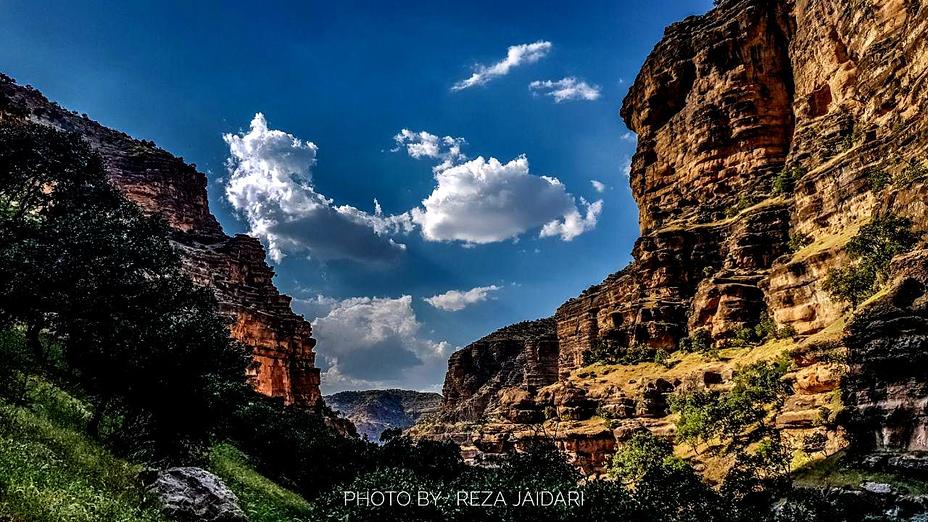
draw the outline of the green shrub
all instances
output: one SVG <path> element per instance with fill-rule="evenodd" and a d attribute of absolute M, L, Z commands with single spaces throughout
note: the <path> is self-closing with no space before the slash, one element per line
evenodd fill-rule
<path fill-rule="evenodd" d="M 680 440 L 692 444 L 710 440 L 718 436 L 733 438 L 738 436 L 748 427 L 764 420 L 768 407 L 775 408 L 782 404 L 791 387 L 783 379 L 788 367 L 787 361 L 783 360 L 770 362 L 762 361 L 739 369 L 733 380 L 731 388 L 725 391 L 711 390 L 680 390 L 670 395 L 669 400 L 671 412 L 680 415 L 677 425 L 677 435 Z"/>
<path fill-rule="evenodd" d="M 792 326 L 778 327 L 776 322 L 768 313 L 764 313 L 754 329 L 755 338 L 761 342 L 767 341 L 771 339 L 788 339 L 796 336 L 796 331 Z"/>
<path fill-rule="evenodd" d="M 846 250 L 853 264 L 832 270 L 826 277 L 823 287 L 833 298 L 850 303 L 854 307 L 875 292 L 888 276 L 890 262 L 894 256 L 907 252 L 914 248 L 922 236 L 911 231 L 912 223 L 910 219 L 889 214 L 872 218 L 848 243 Z"/>
<path fill-rule="evenodd" d="M 728 345 L 734 347 L 743 347 L 757 344 L 758 339 L 755 333 L 755 329 L 748 326 L 740 326 L 735 332 L 733 338 L 729 341 Z"/>
<path fill-rule="evenodd" d="M 779 433 L 774 429 L 771 434 L 763 438 L 753 449 L 740 452 L 735 456 L 735 462 L 725 475 L 720 491 L 727 504 L 727 515 L 730 520 L 756 520 L 760 513 L 768 512 L 774 501 L 789 492 L 790 453 L 782 443 Z"/>
<path fill-rule="evenodd" d="M 752 195 L 742 195 L 733 206 L 726 208 L 725 213 L 726 217 L 734 217 L 744 210 L 752 206 L 757 203 L 757 198 Z"/>
<path fill-rule="evenodd" d="M 879 191 L 889 184 L 892 180 L 891 175 L 883 169 L 878 167 L 874 167 L 866 170 L 866 176 L 873 191 Z"/>
<path fill-rule="evenodd" d="M 662 349 L 655 350 L 653 361 L 657 364 L 666 367 L 670 367 L 670 354 L 666 350 Z"/>
<path fill-rule="evenodd" d="M 630 347 L 621 346 L 617 341 L 607 338 L 597 338 L 592 342 L 591 347 L 583 355 L 583 361 L 585 365 L 600 363 L 607 364 L 620 364 L 629 365 L 654 361 L 656 354 L 656 349 L 641 345 L 637 345 Z"/>
<path fill-rule="evenodd" d="M 676 425 L 676 436 L 680 441 L 692 444 L 710 440 L 718 434 L 722 419 L 726 413 L 721 404 L 719 391 L 693 390 L 691 391 L 677 391 L 670 395 L 669 402 L 671 412 L 679 415 Z"/>
<path fill-rule="evenodd" d="M 788 196 L 794 194 L 796 183 L 801 177 L 805 175 L 805 169 L 797 164 L 789 167 L 785 166 L 774 178 L 772 184 L 772 190 L 775 195 L 779 195 Z"/>
<path fill-rule="evenodd" d="M 874 264 L 864 261 L 852 266 L 837 268 L 829 271 L 823 284 L 823 289 L 835 299 L 849 303 L 856 308 L 864 300 L 876 291 L 877 274 Z"/>
<path fill-rule="evenodd" d="M 893 177 L 893 184 L 899 187 L 904 187 L 916 181 L 928 177 L 928 167 L 922 159 L 911 158 L 902 168 L 897 175 Z"/>
<path fill-rule="evenodd" d="M 640 431 L 622 445 L 612 459 L 608 472 L 610 476 L 631 489 L 633 500 L 641 506 L 647 515 L 639 518 L 643 520 L 667 520 L 671 521 L 702 520 L 719 520 L 722 515 L 718 512 L 721 502 L 717 494 L 705 484 L 687 462 L 673 455 L 672 445 L 668 441 L 656 437 L 647 431 Z"/>
<path fill-rule="evenodd" d="M 706 328 L 698 328 L 691 332 L 689 336 L 680 340 L 678 344 L 678 349 L 684 353 L 697 353 L 705 355 L 710 353 L 713 349 L 713 345 L 710 334 Z"/>

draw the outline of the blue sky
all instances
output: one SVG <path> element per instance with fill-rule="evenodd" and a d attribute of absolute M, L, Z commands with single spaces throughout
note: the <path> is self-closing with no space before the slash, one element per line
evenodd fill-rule
<path fill-rule="evenodd" d="M 23 83 L 30 83 L 63 105 L 137 137 L 151 140 L 208 173 L 210 204 L 227 233 L 255 231 L 268 244 L 278 243 L 277 285 L 296 298 L 294 308 L 314 322 L 325 391 L 385 386 L 425 389 L 440 387 L 449 352 L 509 323 L 551 315 L 559 304 L 625 265 L 638 232 L 637 213 L 622 169 L 636 146 L 616 113 L 628 86 L 667 24 L 711 8 L 710 0 L 646 1 L 536 2 L 131 2 L 45 2 L 6 0 L 0 9 L 0 69 Z M 406 140 L 393 140 L 404 129 L 411 131 Z M 606 185 L 600 193 L 590 180 Z"/>

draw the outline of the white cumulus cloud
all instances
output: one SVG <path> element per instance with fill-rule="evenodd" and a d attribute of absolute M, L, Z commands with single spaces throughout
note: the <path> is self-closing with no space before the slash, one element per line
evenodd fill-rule
<path fill-rule="evenodd" d="M 571 100 L 579 100 L 592 101 L 598 99 L 601 95 L 600 87 L 596 85 L 591 85 L 586 82 L 573 77 L 566 77 L 560 80 L 554 81 L 549 80 L 545 81 L 534 81 L 529 84 L 530 90 L 542 92 L 545 95 L 554 97 L 555 103 Z"/>
<path fill-rule="evenodd" d="M 491 66 L 478 65 L 471 76 L 454 84 L 451 91 L 457 91 L 484 84 L 495 78 L 508 74 L 511 69 L 520 65 L 533 63 L 538 61 L 548 54 L 553 47 L 551 42 L 545 41 L 539 41 L 529 44 L 512 45 L 508 48 L 506 57 Z"/>
<path fill-rule="evenodd" d="M 265 117 L 259 112 L 251 122 L 250 129 L 243 133 L 222 135 L 231 152 L 227 162 L 229 177 L 225 184 L 226 199 L 248 220 L 251 234 L 261 239 L 267 244 L 270 257 L 279 263 L 287 254 L 301 252 L 319 260 L 350 259 L 363 262 L 379 263 L 396 259 L 406 247 L 385 236 L 388 232 L 409 229 L 409 219 L 404 215 L 384 217 L 375 201 L 376 212 L 371 214 L 348 205 L 335 205 L 334 201 L 317 192 L 312 183 L 311 170 L 315 163 L 318 150 L 316 145 L 279 130 L 269 129 Z"/>
<path fill-rule="evenodd" d="M 620 171 L 626 178 L 630 178 L 631 171 L 632 165 L 632 161 L 631 157 L 625 156 L 622 160 L 620 166 Z"/>
<path fill-rule="evenodd" d="M 429 304 L 436 308 L 446 311 L 460 311 L 470 305 L 481 302 L 486 301 L 490 293 L 499 290 L 501 287 L 494 285 L 477 287 L 465 291 L 457 290 L 452 290 L 430 297 L 423 299 Z"/>
<path fill-rule="evenodd" d="M 526 231 L 542 227 L 541 237 L 557 235 L 567 241 L 594 226 L 602 207 L 601 201 L 590 204 L 580 200 L 585 216 L 581 216 L 576 200 L 557 178 L 530 174 L 528 159 L 523 155 L 504 164 L 495 158 L 484 159 L 482 156 L 435 172 L 436 187 L 420 206 L 410 211 L 412 222 L 420 227 L 423 237 L 430 241 L 461 241 L 467 244 L 484 244 L 516 238 Z"/>
<path fill-rule="evenodd" d="M 410 157 L 418 159 L 425 158 L 437 159 L 442 161 L 433 170 L 441 170 L 467 158 L 462 152 L 462 146 L 467 143 L 463 138 L 447 136 L 441 137 L 425 131 L 414 132 L 404 128 L 392 138 L 396 144 L 393 153 L 404 148 Z"/>
<path fill-rule="evenodd" d="M 595 228 L 604 203 L 600 200 L 589 204 L 584 198 L 580 198 L 581 206 L 585 213 L 581 215 L 579 210 L 575 208 L 570 211 L 561 218 L 545 224 L 540 233 L 540 237 L 549 237 L 558 236 L 565 241 L 569 241 L 586 232 Z"/>
<path fill-rule="evenodd" d="M 590 182 L 594 189 L 597 193 L 601 193 L 605 191 L 606 187 L 606 185 L 600 181 L 593 179 L 594 180 L 590 180 Z"/>
<path fill-rule="evenodd" d="M 325 393 L 373 387 L 400 387 L 422 389 L 433 387 L 443 378 L 447 358 L 453 347 L 445 341 L 436 342 L 421 335 L 421 325 L 412 306 L 412 296 L 405 295 L 398 298 L 381 298 L 361 297 L 342 300 L 332 304 L 327 314 L 312 321 L 314 336 L 318 340 L 317 351 L 321 359 L 322 380 Z"/>

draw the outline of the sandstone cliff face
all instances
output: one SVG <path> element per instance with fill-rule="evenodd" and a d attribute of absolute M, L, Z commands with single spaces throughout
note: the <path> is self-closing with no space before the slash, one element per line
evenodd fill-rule
<path fill-rule="evenodd" d="M 455 422 L 481 420 L 491 410 L 499 408 L 499 391 L 508 388 L 532 391 L 556 381 L 556 374 L 558 347 L 554 321 L 549 318 L 520 323 L 499 330 L 454 353 L 449 360 L 449 368 L 443 390 L 442 412 L 445 418 Z"/>
<path fill-rule="evenodd" d="M 319 400 L 319 371 L 314 365 L 313 339 L 310 324 L 290 310 L 290 297 L 280 294 L 272 282 L 273 270 L 266 264 L 264 249 L 256 239 L 243 235 L 227 237 L 209 210 L 206 192 L 206 176 L 191 165 L 148 142 L 136 140 L 127 135 L 104 127 L 86 117 L 66 110 L 48 100 L 36 90 L 18 85 L 9 77 L 0 75 L 0 118 L 27 119 L 80 135 L 102 156 L 111 182 L 131 200 L 146 211 L 161 216 L 175 232 L 174 240 L 181 253 L 188 272 L 195 282 L 213 288 L 223 310 L 231 319 L 233 337 L 253 348 L 256 364 L 252 372 L 253 385 L 261 393 L 282 398 L 288 403 L 312 406 Z"/>
<path fill-rule="evenodd" d="M 894 261 L 891 279 L 884 290 L 856 311 L 832 299 L 822 287 L 827 272 L 846 263 L 845 244 L 871 216 L 889 212 L 911 218 L 917 231 L 928 231 L 928 163 L 928 36 L 928 5 L 907 0 L 725 0 L 709 13 L 671 25 L 646 61 L 623 103 L 621 116 L 639 138 L 629 181 L 640 210 L 641 237 L 633 248 L 633 263 L 561 306 L 555 314 L 557 337 L 557 381 L 539 390 L 510 384 L 457 394 L 454 405 L 479 397 L 480 404 L 498 404 L 482 418 L 461 415 L 448 403 L 445 423 L 422 427 L 422 434 L 470 442 L 475 457 L 481 441 L 492 440 L 484 452 L 505 451 L 542 436 L 554 439 L 586 472 L 597 473 L 610 452 L 633 430 L 643 427 L 664 435 L 674 432 L 665 405 L 666 394 L 684 382 L 723 387 L 740 365 L 788 352 L 794 361 L 793 394 L 776 417 L 776 425 L 794 445 L 813 433 L 827 434 L 827 453 L 849 445 L 856 450 L 925 450 L 928 393 L 923 363 L 926 319 L 924 247 Z M 583 367 L 583 354 L 603 341 L 625 348 L 676 350 L 680 340 L 699 329 L 720 344 L 767 315 L 797 333 L 795 338 L 737 352 L 721 363 L 685 356 L 670 370 L 651 364 Z M 453 357 L 446 383 L 467 381 L 460 358 L 480 359 L 481 353 Z M 774 191 L 774 179 L 781 172 L 793 172 L 795 190 Z M 521 412 L 516 418 L 503 414 L 514 407 Z M 494 383 L 495 375 L 483 375 L 480 382 Z"/>

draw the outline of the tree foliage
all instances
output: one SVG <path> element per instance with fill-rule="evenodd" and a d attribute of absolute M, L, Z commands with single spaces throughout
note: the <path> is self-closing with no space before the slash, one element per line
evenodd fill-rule
<path fill-rule="evenodd" d="M 101 158 L 77 137 L 35 124 L 5 124 L 0 127 L 0 282 L 0 316 L 8 323 L 23 323 L 31 350 L 40 360 L 47 357 L 38 338 L 43 328 L 62 341 L 65 367 L 60 369 L 81 386 L 95 406 L 90 429 L 124 452 L 155 460 L 185 460 L 201 454 L 215 435 L 219 422 L 245 389 L 245 371 L 250 361 L 245 349 L 233 342 L 212 292 L 194 285 L 182 270 L 165 224 L 159 218 L 146 216 L 117 192 L 106 179 Z"/>
<path fill-rule="evenodd" d="M 783 380 L 789 364 L 784 360 L 770 362 L 763 361 L 741 368 L 735 376 L 731 387 L 727 390 L 680 390 L 669 397 L 671 412 L 678 414 L 677 435 L 680 440 L 690 443 L 704 442 L 720 436 L 731 438 L 737 437 L 748 428 L 764 420 L 769 410 L 780 406 L 790 390 L 790 385 Z"/>
<path fill-rule="evenodd" d="M 907 218 L 888 214 L 874 217 L 847 243 L 846 250 L 851 262 L 848 266 L 835 269 L 829 272 L 824 283 L 824 289 L 838 300 L 848 302 L 854 307 L 874 293 L 889 275 L 890 262 L 894 256 L 907 252 L 913 249 L 921 239 L 921 235 L 912 231 L 912 221 Z"/>

